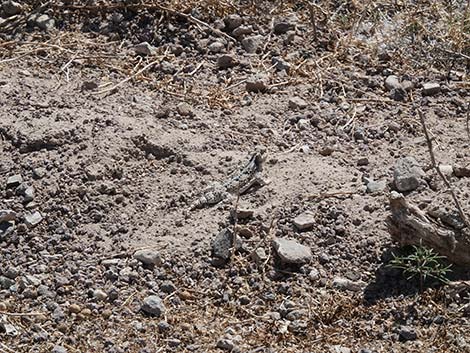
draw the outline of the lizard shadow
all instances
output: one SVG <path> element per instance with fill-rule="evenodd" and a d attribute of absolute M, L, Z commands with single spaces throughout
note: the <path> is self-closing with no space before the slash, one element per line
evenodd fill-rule
<path fill-rule="evenodd" d="M 409 297 L 417 295 L 426 289 L 431 288 L 437 289 L 445 286 L 445 283 L 435 280 L 430 280 L 425 282 L 421 289 L 418 278 L 407 279 L 401 270 L 390 266 L 390 262 L 395 255 L 407 253 L 409 248 L 392 247 L 385 250 L 382 254 L 381 258 L 382 262 L 375 272 L 375 278 L 366 287 L 363 293 L 363 300 L 366 305 L 373 305 L 380 301 L 395 298 Z M 462 281 L 470 280 L 470 269 L 462 266 L 452 265 L 451 270 L 445 277 L 450 281 Z"/>

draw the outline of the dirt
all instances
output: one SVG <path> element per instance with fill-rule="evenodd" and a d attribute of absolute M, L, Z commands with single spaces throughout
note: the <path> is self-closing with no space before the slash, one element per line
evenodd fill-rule
<path fill-rule="evenodd" d="M 332 1 L 320 9 L 337 15 L 329 22 L 320 21 L 314 33 L 304 5 L 258 3 L 270 11 L 252 12 L 247 4 L 236 2 L 245 23 L 253 26 L 252 32 L 262 36 L 262 44 L 255 53 L 246 53 L 240 40 L 230 41 L 222 18 L 235 11 L 228 5 L 202 2 L 190 13 L 180 3 L 164 3 L 179 14 L 157 8 L 127 8 L 119 1 L 114 9 L 77 2 L 62 2 L 40 10 L 55 20 L 55 28 L 47 32 L 26 24 L 26 16 L 37 7 L 34 1 L 25 3 L 16 26 L 0 30 L 5 50 L 0 56 L 0 128 L 2 152 L 0 159 L 0 209 L 16 211 L 18 218 L 1 229 L 0 351 L 9 352 L 202 352 L 467 352 L 470 346 L 469 268 L 454 266 L 447 285 L 430 281 L 424 289 L 387 265 L 399 245 L 392 242 L 387 224 L 395 163 L 401 157 L 414 156 L 426 173 L 420 186 L 405 196 L 424 209 L 436 200 L 452 209 L 456 208 L 432 166 L 417 109 L 424 111 L 439 163 L 455 167 L 469 165 L 468 107 L 469 101 L 468 58 L 427 51 L 430 39 L 416 42 L 416 33 L 400 40 L 395 36 L 409 11 L 383 4 L 387 20 L 375 23 L 372 11 L 349 2 L 346 11 Z M 262 175 L 271 182 L 213 206 L 189 211 L 189 206 L 209 184 L 226 179 L 261 145 L 268 150 Z M 313 259 L 303 266 L 280 265 L 270 243 L 274 236 L 293 239 L 313 250 Z M 224 228 L 238 229 L 244 245 L 222 268 L 214 266 L 210 247 L 216 235 Z M 143 300 L 152 293 L 162 298 L 167 311 L 160 317 L 147 316 L 141 309 Z M 448 176 L 465 210 L 469 210 L 470 177 Z M 8 177 L 19 174 L 34 191 L 34 200 L 25 203 L 21 188 L 6 188 Z M 164 263 L 146 267 L 133 256 L 140 248 L 158 252 Z M 308 210 L 316 220 L 312 228 L 299 232 L 292 219 Z M 408 90 L 389 92 L 384 82 L 392 73 L 410 84 Z M 245 82 L 260 74 L 267 85 L 266 92 L 247 92 Z M 271 21 L 288 16 L 291 32 L 274 34 Z M 153 55 L 136 55 L 132 46 L 146 40 L 156 48 Z M 217 68 L 217 59 L 224 54 L 233 55 L 238 64 L 228 69 Z M 230 211 L 243 208 L 254 210 L 254 216 L 234 221 Z M 250 254 L 259 246 L 267 252 L 266 262 L 257 266 Z M 35 227 L 25 225 L 26 216 L 38 210 L 44 219 Z M 386 183 L 378 192 L 368 193 L 366 177 Z M 423 97 L 423 83 L 439 82 L 439 92 Z M 289 61 L 291 70 L 275 70 L 272 57 Z M 355 285 L 346 289 L 334 284 L 337 278 L 346 278 Z M 349 26 L 337 27 L 343 14 L 351 15 Z M 222 52 L 210 53 L 209 45 L 220 40 Z M 307 106 L 292 108 L 292 98 L 302 98 Z M 468 51 L 456 38 L 455 48 Z M 164 289 L 170 280 L 175 291 Z M 457 8 L 459 16 L 469 10 Z"/>

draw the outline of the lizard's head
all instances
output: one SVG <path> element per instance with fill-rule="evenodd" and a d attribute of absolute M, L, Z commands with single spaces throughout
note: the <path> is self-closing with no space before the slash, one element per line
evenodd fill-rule
<path fill-rule="evenodd" d="M 256 162 L 260 167 L 264 161 L 265 162 L 267 155 L 267 150 L 265 146 L 260 145 L 258 146 L 257 146 L 254 152 L 254 157 Z"/>

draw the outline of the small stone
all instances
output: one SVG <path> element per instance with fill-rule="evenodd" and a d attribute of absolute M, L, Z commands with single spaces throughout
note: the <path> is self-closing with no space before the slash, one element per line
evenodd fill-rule
<path fill-rule="evenodd" d="M 454 171 L 454 172 L 457 177 L 470 177 L 470 165 L 468 166 L 463 166 L 457 165 L 453 167 Z"/>
<path fill-rule="evenodd" d="M 141 307 L 141 310 L 146 314 L 159 317 L 160 316 L 165 313 L 165 308 L 163 303 L 161 299 L 157 296 L 156 295 L 152 295 L 145 298 Z"/>
<path fill-rule="evenodd" d="M 175 348 L 181 345 L 181 340 L 180 340 L 176 338 L 169 338 L 167 341 L 169 347 L 174 348 Z"/>
<path fill-rule="evenodd" d="M 307 130 L 311 125 L 310 120 L 306 119 L 300 119 L 297 124 L 298 128 L 301 130 Z"/>
<path fill-rule="evenodd" d="M 261 35 L 254 35 L 256 36 L 252 36 L 244 38 L 241 43 L 243 47 L 247 53 L 256 53 L 263 43 L 264 39 L 265 38 Z"/>
<path fill-rule="evenodd" d="M 179 115 L 184 116 L 193 116 L 194 114 L 192 107 L 187 103 L 186 102 L 182 102 L 178 104 L 176 108 Z"/>
<path fill-rule="evenodd" d="M 217 347 L 218 348 L 232 352 L 236 347 L 235 343 L 231 340 L 226 338 L 222 338 L 218 340 L 216 345 Z"/>
<path fill-rule="evenodd" d="M 301 110 L 307 108 L 308 104 L 305 100 L 299 97 L 291 97 L 288 102 L 288 105 L 290 109 L 295 110 Z"/>
<path fill-rule="evenodd" d="M 379 193 L 385 190 L 386 186 L 387 185 L 386 180 L 378 180 L 380 181 L 369 180 L 366 185 L 366 192 L 372 194 Z"/>
<path fill-rule="evenodd" d="M 397 76 L 393 75 L 391 75 L 387 77 L 385 81 L 385 85 L 386 89 L 390 91 L 394 89 L 403 89 L 402 85 L 399 80 Z"/>
<path fill-rule="evenodd" d="M 343 346 L 337 345 L 335 345 L 330 347 L 330 352 L 333 353 L 350 353 L 352 352 L 351 349 Z"/>
<path fill-rule="evenodd" d="M 171 329 L 171 325 L 168 322 L 164 321 L 160 321 L 157 326 L 159 331 L 162 332 L 166 332 L 170 330 Z"/>
<path fill-rule="evenodd" d="M 333 287 L 343 290 L 347 290 L 355 292 L 358 292 L 362 290 L 365 284 L 364 283 L 360 281 L 356 282 L 350 280 L 346 278 L 338 277 L 337 277 L 333 279 Z"/>
<path fill-rule="evenodd" d="M 248 305 L 251 301 L 249 297 L 245 295 L 244 295 L 239 298 L 239 300 L 241 305 Z"/>
<path fill-rule="evenodd" d="M 208 50 L 213 53 L 219 53 L 223 51 L 225 47 L 225 46 L 222 42 L 218 41 L 215 41 L 208 46 Z"/>
<path fill-rule="evenodd" d="M 232 31 L 232 36 L 239 39 L 240 38 L 244 36 L 249 35 L 253 32 L 253 30 L 252 26 L 242 26 L 244 25 L 237 27 L 236 29 Z"/>
<path fill-rule="evenodd" d="M 250 208 L 243 207 L 239 207 L 235 210 L 236 209 L 232 209 L 231 214 L 232 218 L 236 218 L 235 217 L 240 220 L 243 219 L 247 219 L 253 217 L 254 213 L 254 210 Z"/>
<path fill-rule="evenodd" d="M 81 310 L 80 314 L 85 317 L 87 317 L 91 315 L 92 313 L 91 309 L 87 308 L 85 308 Z"/>
<path fill-rule="evenodd" d="M 225 28 L 228 32 L 231 32 L 243 24 L 243 19 L 240 15 L 236 14 L 231 14 L 224 18 Z"/>
<path fill-rule="evenodd" d="M 312 228 L 316 223 L 314 215 L 310 212 L 309 211 L 301 213 L 301 214 L 294 218 L 293 223 L 298 230 L 306 230 Z"/>
<path fill-rule="evenodd" d="M 97 83 L 93 81 L 86 81 L 82 83 L 81 88 L 82 91 L 90 91 L 95 90 L 99 87 L 98 83 Z"/>
<path fill-rule="evenodd" d="M 425 83 L 423 84 L 422 95 L 425 96 L 429 96 L 437 94 L 441 91 L 441 87 L 440 87 L 439 83 Z"/>
<path fill-rule="evenodd" d="M 7 222 L 16 221 L 17 219 L 17 213 L 12 210 L 0 210 L 0 223 Z"/>
<path fill-rule="evenodd" d="M 358 159 L 357 164 L 357 166 L 367 166 L 369 163 L 369 159 L 367 157 L 363 157 L 363 158 Z"/>
<path fill-rule="evenodd" d="M 252 92 L 256 93 L 263 92 L 267 91 L 268 88 L 267 79 L 264 75 L 255 75 L 246 81 L 246 85 L 245 85 L 247 92 Z"/>
<path fill-rule="evenodd" d="M 103 301 L 107 299 L 107 293 L 100 289 L 97 289 L 93 291 L 93 297 L 99 301 Z"/>
<path fill-rule="evenodd" d="M 46 169 L 41 167 L 36 167 L 38 168 L 33 168 L 33 177 L 37 179 L 39 179 L 43 178 L 46 174 Z"/>
<path fill-rule="evenodd" d="M 4 276 L 0 276 L 0 287 L 3 289 L 8 289 L 13 286 L 14 286 L 16 282 L 12 279 L 8 278 Z"/>
<path fill-rule="evenodd" d="M 221 266 L 225 264 L 231 257 L 233 248 L 237 250 L 241 248 L 242 244 L 241 240 L 238 236 L 234 235 L 232 231 L 228 228 L 224 228 L 215 238 L 212 244 L 212 248 L 213 264 L 216 266 Z"/>
<path fill-rule="evenodd" d="M 79 305 L 77 304 L 71 304 L 68 309 L 70 313 L 74 313 L 76 314 L 82 311 L 81 310 L 81 309 Z"/>
<path fill-rule="evenodd" d="M 411 157 L 406 157 L 398 160 L 395 165 L 394 170 L 394 182 L 397 189 L 402 192 L 415 190 L 420 184 L 422 178 L 425 174 L 421 167 L 419 165 L 415 158 Z"/>
<path fill-rule="evenodd" d="M 268 257 L 264 248 L 260 247 L 253 251 L 250 256 L 257 265 L 258 266 L 260 266 L 264 264 L 264 263 L 268 258 Z"/>
<path fill-rule="evenodd" d="M 220 56 L 219 56 L 217 60 L 217 64 L 218 68 L 223 69 L 231 68 L 237 65 L 238 65 L 238 61 L 233 55 L 225 54 Z"/>
<path fill-rule="evenodd" d="M 43 217 L 39 211 L 37 211 L 31 214 L 25 214 L 24 218 L 25 220 L 25 224 L 29 227 L 31 228 L 36 226 L 43 221 Z"/>
<path fill-rule="evenodd" d="M 325 146 L 319 151 L 320 155 L 325 156 L 330 156 L 335 150 L 336 149 L 331 146 Z"/>
<path fill-rule="evenodd" d="M 133 48 L 136 54 L 147 55 L 151 55 L 155 53 L 157 48 L 151 45 L 147 42 L 143 42 L 134 46 Z"/>
<path fill-rule="evenodd" d="M 398 333 L 399 333 L 399 337 L 401 341 L 408 341 L 415 340 L 417 339 L 417 335 L 416 331 L 412 328 L 408 326 L 401 326 Z"/>
<path fill-rule="evenodd" d="M 304 264 L 309 262 L 312 258 L 312 253 L 310 248 L 306 246 L 302 245 L 295 241 L 283 238 L 275 238 L 272 243 L 274 249 L 279 257 L 283 263 L 288 264 Z"/>
<path fill-rule="evenodd" d="M 450 165 L 439 165 L 438 167 L 442 174 L 444 174 L 446 176 L 450 176 L 452 175 L 454 171 L 452 166 Z"/>
<path fill-rule="evenodd" d="M 309 273 L 308 276 L 311 281 L 318 281 L 316 280 L 320 279 L 320 273 L 317 269 L 313 268 Z"/>
<path fill-rule="evenodd" d="M 34 187 L 30 186 L 29 186 L 24 190 L 23 195 L 23 201 L 26 203 L 31 202 L 34 198 L 35 191 Z"/>
<path fill-rule="evenodd" d="M 47 31 L 54 29 L 55 25 L 55 20 L 47 15 L 45 14 L 34 14 L 29 17 L 29 22 L 30 24 L 39 28 L 42 30 Z"/>
<path fill-rule="evenodd" d="M 173 283 L 174 282 L 169 281 L 165 281 L 161 284 L 160 289 L 161 291 L 165 293 L 170 294 L 176 291 L 177 288 L 176 287 Z"/>
<path fill-rule="evenodd" d="M 7 178 L 6 187 L 9 188 L 13 188 L 19 186 L 23 181 L 23 179 L 21 175 L 14 175 Z"/>
<path fill-rule="evenodd" d="M 144 250 L 139 250 L 134 253 L 134 258 L 141 262 L 142 263 L 147 266 L 161 266 L 162 264 L 162 260 L 160 255 L 157 251 L 150 249 L 142 249 Z"/>
<path fill-rule="evenodd" d="M 51 353 L 66 353 L 69 351 L 64 347 L 59 345 L 55 345 L 51 351 Z"/>
<path fill-rule="evenodd" d="M 13 1 L 10 0 L 8 1 L 3 2 L 2 7 L 2 8 L 4 12 L 8 17 L 16 15 L 22 12 L 22 7 L 20 3 Z"/>
<path fill-rule="evenodd" d="M 279 20 L 275 22 L 273 26 L 273 32 L 276 34 L 284 34 L 293 29 L 294 27 L 294 25 L 286 21 L 282 20 Z"/>
<path fill-rule="evenodd" d="M 288 72 L 291 66 L 289 63 L 281 58 L 275 57 L 273 57 L 271 61 L 274 66 L 275 64 L 275 69 L 278 71 L 284 71 Z"/>

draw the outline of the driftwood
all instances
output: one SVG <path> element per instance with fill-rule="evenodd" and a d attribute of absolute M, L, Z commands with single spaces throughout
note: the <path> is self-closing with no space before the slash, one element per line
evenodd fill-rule
<path fill-rule="evenodd" d="M 390 198 L 391 215 L 388 220 L 391 235 L 393 239 L 402 245 L 422 245 L 433 249 L 440 254 L 447 257 L 450 262 L 461 265 L 470 265 L 470 230 L 461 223 L 454 228 L 447 224 L 443 224 L 431 217 L 424 211 L 407 201 L 403 195 L 393 191 Z"/>

